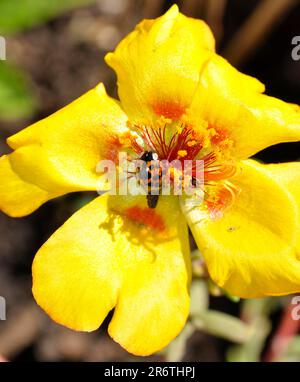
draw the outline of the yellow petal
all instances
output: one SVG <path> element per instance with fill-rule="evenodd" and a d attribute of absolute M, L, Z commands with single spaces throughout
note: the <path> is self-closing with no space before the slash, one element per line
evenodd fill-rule
<path fill-rule="evenodd" d="M 192 106 L 188 113 L 190 119 L 199 119 L 201 124 L 204 119 L 210 127 L 217 132 L 217 137 L 232 140 L 232 152 L 235 157 L 244 159 L 269 146 L 282 142 L 296 141 L 300 140 L 300 108 L 296 105 L 289 104 L 275 98 L 262 94 L 265 90 L 264 85 L 254 78 L 243 74 L 235 70 L 226 60 L 215 54 L 212 59 L 208 62 L 202 72 L 198 89 Z"/>
<path fill-rule="evenodd" d="M 45 119 L 38 122 L 8 139 L 8 143 L 15 151 L 0 162 L 0 172 L 3 173 L 0 206 L 11 215 L 23 215 L 38 205 L 54 196 L 76 191 L 101 189 L 105 187 L 96 170 L 98 162 L 102 159 L 114 159 L 121 146 L 118 140 L 119 135 L 128 131 L 126 124 L 126 116 L 116 101 L 107 96 L 104 86 L 101 84 L 59 111 Z M 43 190 L 43 197 L 37 196 L 38 201 L 28 201 L 28 190 L 24 187 L 24 183 L 35 189 L 32 195 L 34 199 L 36 189 Z M 26 204 L 30 202 L 30 206 L 24 205 L 23 210 L 18 207 L 22 202 Z M 9 206 L 5 204 L 9 199 Z"/>
<path fill-rule="evenodd" d="M 19 177 L 16 174 L 12 169 L 8 156 L 3 155 L 0 159 L 0 177 L 1 181 L 0 186 L 0 210 L 9 215 L 15 217 L 23 216 L 29 214 L 38 208 L 42 204 L 49 199 L 56 196 L 54 195 L 49 196 L 48 192 L 30 183 L 24 181 Z"/>
<path fill-rule="evenodd" d="M 187 226 L 183 223 L 178 201 L 175 197 L 161 197 L 155 211 L 147 208 L 146 197 L 124 197 L 103 195 L 99 197 L 78 212 L 45 243 L 36 256 L 33 266 L 33 293 L 38 303 L 55 321 L 72 329 L 88 331 L 97 329 L 109 311 L 116 305 L 116 309 L 109 330 L 111 336 L 130 352 L 140 355 L 151 354 L 166 346 L 180 331 L 184 325 L 189 312 L 189 302 L 188 289 L 190 270 Z"/>
<path fill-rule="evenodd" d="M 119 44 L 114 53 L 109 53 L 105 58 L 107 63 L 116 71 L 118 78 L 118 89 L 121 102 L 126 112 L 132 120 L 147 118 L 152 115 L 159 115 L 176 120 L 180 117 L 191 103 L 199 78 L 199 73 L 204 63 L 214 50 L 214 38 L 209 28 L 203 21 L 189 18 L 179 13 L 177 5 L 173 5 L 164 15 L 154 20 L 146 20 L 142 22 Z"/>
<path fill-rule="evenodd" d="M 296 173 L 291 166 L 285 165 L 290 174 L 286 177 L 290 180 L 285 184 L 275 170 L 270 171 L 269 166 L 260 164 L 254 161 L 249 160 L 241 163 L 241 170 L 234 181 L 241 187 L 241 191 L 230 210 L 226 211 L 222 219 L 214 221 L 203 218 L 198 207 L 188 211 L 183 203 L 189 223 L 197 243 L 205 258 L 210 275 L 215 282 L 232 294 L 247 298 L 271 295 L 281 295 L 300 292 L 299 215 L 299 188 L 295 199 L 295 192 L 286 187 L 291 182 L 296 182 L 299 175 L 299 165 Z"/>
<path fill-rule="evenodd" d="M 298 238 L 296 247 L 298 256 L 300 259 L 300 186 L 299 182 L 300 178 L 300 162 L 288 162 L 290 163 L 275 164 L 271 164 L 266 167 L 269 173 L 281 184 L 285 186 L 292 195 L 296 202 L 299 211 L 298 214 L 298 234 L 295 236 Z"/>

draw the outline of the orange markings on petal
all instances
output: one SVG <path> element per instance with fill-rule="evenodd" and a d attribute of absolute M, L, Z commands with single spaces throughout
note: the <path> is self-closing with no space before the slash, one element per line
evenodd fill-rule
<path fill-rule="evenodd" d="M 132 140 L 131 139 L 130 133 L 129 132 L 118 136 L 117 135 L 113 135 L 108 138 L 106 144 L 106 154 L 105 159 L 107 160 L 111 160 L 117 163 L 118 157 L 118 155 L 122 148 L 130 148 Z"/>
<path fill-rule="evenodd" d="M 134 222 L 161 232 L 166 230 L 164 229 L 166 229 L 164 221 L 162 217 L 154 210 L 148 208 L 144 208 L 137 206 L 133 206 L 128 208 L 125 210 L 125 216 L 129 219 Z"/>
<path fill-rule="evenodd" d="M 225 180 L 235 175 L 236 171 L 236 165 L 232 163 L 222 163 L 224 164 L 217 165 L 204 171 L 204 180 L 205 182 L 214 181 Z"/>
<path fill-rule="evenodd" d="M 168 118 L 172 120 L 177 120 L 185 113 L 186 107 L 183 105 L 177 102 L 171 101 L 160 101 L 152 104 L 151 106 L 153 110 L 158 116 L 162 116 L 166 118 Z"/>
<path fill-rule="evenodd" d="M 229 137 L 228 131 L 226 129 L 219 127 L 215 126 L 211 126 L 210 125 L 209 130 L 211 134 L 211 143 L 215 145 L 218 145 L 226 141 L 228 141 Z"/>
<path fill-rule="evenodd" d="M 105 159 L 108 160 L 116 161 L 117 157 L 118 159 L 118 154 L 122 146 L 122 144 L 120 141 L 119 137 L 115 135 L 111 135 L 107 140 L 106 145 L 106 152 Z"/>
<path fill-rule="evenodd" d="M 223 212 L 231 206 L 234 201 L 235 197 L 239 192 L 240 190 L 235 186 L 231 183 L 228 182 L 221 188 L 217 191 L 215 195 L 210 198 L 206 200 L 206 206 L 209 212 L 211 219 L 216 220 L 223 216 Z"/>

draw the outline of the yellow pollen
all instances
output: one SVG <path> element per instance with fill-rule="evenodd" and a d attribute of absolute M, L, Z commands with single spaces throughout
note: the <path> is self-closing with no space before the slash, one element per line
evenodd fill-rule
<path fill-rule="evenodd" d="M 130 133 L 125 133 L 124 135 L 119 137 L 119 141 L 123 146 L 130 147 L 131 145 L 131 137 Z"/>
<path fill-rule="evenodd" d="M 181 134 L 183 130 L 183 126 L 182 125 L 178 125 L 177 124 L 176 129 L 179 135 L 180 134 Z"/>
<path fill-rule="evenodd" d="M 187 142 L 187 146 L 190 147 L 192 147 L 196 145 L 197 143 L 197 141 L 196 140 L 192 140 L 192 141 Z"/>
<path fill-rule="evenodd" d="M 181 157 L 185 157 L 187 155 L 187 151 L 185 150 L 179 150 L 178 152 L 178 156 Z"/>
<path fill-rule="evenodd" d="M 125 146 L 130 146 L 131 142 L 131 140 L 129 139 L 123 139 L 125 140 L 120 139 L 120 143 L 124 145 Z"/>
<path fill-rule="evenodd" d="M 127 120 L 126 122 L 126 126 L 130 129 L 133 130 L 134 126 L 135 126 L 131 121 Z"/>
<path fill-rule="evenodd" d="M 163 126 L 168 125 L 172 123 L 172 120 L 169 118 L 167 118 L 163 116 L 161 116 L 157 121 L 157 127 L 160 128 L 165 127 Z"/>

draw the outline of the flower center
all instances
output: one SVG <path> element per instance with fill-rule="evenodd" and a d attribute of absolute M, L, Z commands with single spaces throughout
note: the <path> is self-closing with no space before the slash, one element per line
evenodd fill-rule
<path fill-rule="evenodd" d="M 211 128 L 205 129 L 196 129 L 188 124 L 180 123 L 175 123 L 164 118 L 160 120 L 153 125 L 149 124 L 128 124 L 130 129 L 131 133 L 124 138 L 123 142 L 127 148 L 133 160 L 138 159 L 145 161 L 145 157 L 157 158 L 160 163 L 167 162 L 171 164 L 175 161 L 181 163 L 184 170 L 186 161 L 191 162 L 191 182 L 194 188 L 200 188 L 205 207 L 208 209 L 212 217 L 218 217 L 225 209 L 231 205 L 237 192 L 239 191 L 230 178 L 234 176 L 236 172 L 236 163 L 231 157 L 229 147 L 230 143 L 226 134 L 222 140 L 223 135 L 215 129 Z M 202 173 L 200 179 L 197 171 L 199 162 L 201 162 Z M 171 167 L 171 171 L 174 181 L 176 169 Z M 146 176 L 147 187 L 150 181 L 151 174 Z M 160 174 L 165 172 L 162 169 L 158 174 L 158 181 L 160 182 Z M 149 163 L 148 171 L 154 173 L 150 163 Z"/>
<path fill-rule="evenodd" d="M 157 153 L 160 160 L 166 160 L 171 161 L 176 160 L 188 160 L 195 159 L 203 147 L 202 141 L 198 139 L 193 129 L 183 125 L 172 127 L 171 131 L 169 131 L 167 123 L 162 127 L 155 128 L 151 126 L 136 126 L 136 129 L 141 139 L 140 141 L 136 140 L 133 141 L 133 146 L 137 154 L 139 154 L 145 151 L 152 151 Z"/>
<path fill-rule="evenodd" d="M 202 160 L 204 165 L 204 177 L 205 183 L 212 181 L 216 181 L 228 179 L 234 175 L 236 168 L 234 161 L 229 159 L 227 154 L 217 146 L 214 147 L 203 134 L 199 133 L 194 129 L 184 124 L 176 125 L 165 122 L 163 126 L 133 125 L 133 129 L 138 133 L 131 138 L 131 144 L 136 154 L 140 157 L 145 151 L 154 152 L 158 155 L 159 160 L 166 160 L 170 162 L 174 160 L 178 160 L 182 162 L 186 160 Z"/>

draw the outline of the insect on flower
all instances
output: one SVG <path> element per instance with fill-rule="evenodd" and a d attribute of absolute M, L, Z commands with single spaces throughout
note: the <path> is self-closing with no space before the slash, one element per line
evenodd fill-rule
<path fill-rule="evenodd" d="M 157 205 L 162 183 L 162 169 L 159 163 L 158 158 L 158 154 L 154 152 L 149 151 L 145 151 L 140 159 L 145 162 L 147 167 L 146 174 L 146 179 L 140 178 L 140 180 L 144 183 L 144 187 L 147 188 L 147 201 L 149 208 L 155 208 Z"/>
<path fill-rule="evenodd" d="M 141 134 L 143 145 L 146 145 L 148 151 L 143 151 L 143 147 L 140 146 L 135 139 L 131 142 L 136 154 L 143 153 L 139 158 L 143 165 L 136 168 L 136 174 L 140 183 L 147 192 L 147 202 L 149 208 L 156 208 L 161 193 L 164 186 L 172 184 L 173 188 L 173 192 L 181 192 L 185 185 L 185 178 L 193 188 L 202 190 L 199 178 L 202 174 L 197 173 L 196 161 L 192 161 L 191 158 L 195 158 L 202 148 L 202 145 L 194 140 L 194 136 L 192 130 L 185 127 L 181 126 L 179 132 L 177 131 L 167 139 L 166 132 L 168 126 L 166 123 L 163 128 L 158 128 L 157 132 L 150 128 L 146 127 L 138 128 Z M 190 160 L 190 170 L 189 174 L 185 171 L 184 164 Z M 213 156 L 208 156 L 211 160 Z M 207 167 L 209 167 L 207 161 L 206 162 Z"/>
<path fill-rule="evenodd" d="M 104 59 L 117 74 L 119 100 L 115 100 L 106 93 L 104 85 L 100 84 L 61 110 L 8 138 L 12 153 L 0 157 L 0 209 L 12 217 L 21 217 L 29 214 L 48 201 L 70 192 L 108 190 L 109 186 L 96 170 L 99 160 L 109 160 L 118 165 L 119 153 L 126 153 L 134 161 L 140 159 L 146 167 L 146 175 L 134 172 L 146 189 L 146 195 L 123 194 L 111 195 L 104 193 L 78 211 L 40 248 L 33 262 L 33 295 L 37 302 L 53 320 L 74 330 L 89 331 L 98 329 L 110 311 L 115 309 L 108 330 L 111 337 L 130 352 L 139 355 L 147 355 L 163 349 L 180 333 L 189 315 L 191 268 L 189 240 L 189 227 L 203 256 L 211 279 L 230 294 L 245 298 L 291 294 L 300 291 L 300 163 L 262 164 L 250 157 L 274 143 L 300 141 L 300 107 L 263 94 L 266 88 L 260 81 L 238 71 L 215 52 L 215 42 L 209 27 L 202 21 L 186 17 L 180 13 L 177 6 L 172 6 L 165 14 L 155 20 L 144 20 Z M 164 195 L 164 160 L 171 164 L 168 168 L 172 188 L 176 187 L 179 167 L 187 161 L 191 164 L 191 174 L 187 181 L 203 192 L 203 199 L 199 200 L 188 193 Z M 203 165 L 203 181 L 196 175 L 196 165 L 200 160 Z M 156 195 L 150 194 L 149 183 L 153 182 Z"/>

